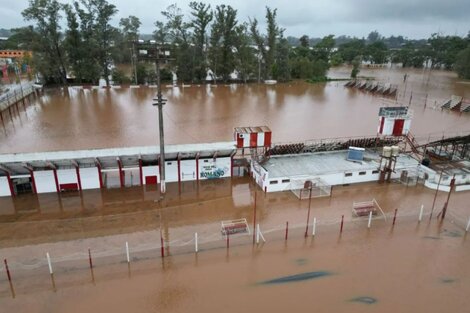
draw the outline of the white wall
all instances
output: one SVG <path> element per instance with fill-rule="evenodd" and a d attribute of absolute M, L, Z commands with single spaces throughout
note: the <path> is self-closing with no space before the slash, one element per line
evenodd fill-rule
<path fill-rule="evenodd" d="M 166 161 L 165 164 L 165 178 L 166 182 L 178 182 L 178 164 L 177 160 L 172 160 L 174 161 Z"/>
<path fill-rule="evenodd" d="M 79 170 L 81 182 L 82 189 L 99 189 L 100 187 L 99 174 L 97 167 L 92 167 L 90 168 L 80 168 Z"/>
<path fill-rule="evenodd" d="M 143 182 L 144 186 L 146 184 L 146 180 L 145 177 L 150 176 L 157 176 L 157 181 L 160 182 L 159 166 L 143 166 L 142 169 Z"/>
<path fill-rule="evenodd" d="M 181 160 L 180 162 L 181 180 L 184 181 L 190 181 L 195 180 L 197 179 L 196 166 L 196 161 L 194 160 Z"/>
<path fill-rule="evenodd" d="M 57 170 L 57 173 L 59 185 L 63 184 L 67 184 L 76 183 L 78 186 L 78 181 L 77 176 L 76 169 L 63 169 L 61 170 Z"/>
<path fill-rule="evenodd" d="M 36 187 L 36 192 L 39 193 L 57 192 L 57 190 L 53 171 L 51 170 L 48 170 L 44 171 L 35 171 L 33 172 L 34 176 L 34 179 Z"/>
<path fill-rule="evenodd" d="M 9 183 L 7 177 L 0 177 L 0 196 L 11 196 L 11 193 Z"/>
<path fill-rule="evenodd" d="M 206 179 L 215 178 L 230 177 L 231 173 L 230 169 L 231 165 L 231 157 L 226 157 L 224 158 L 216 158 L 214 162 L 214 158 L 206 159 L 199 159 L 199 179 Z"/>

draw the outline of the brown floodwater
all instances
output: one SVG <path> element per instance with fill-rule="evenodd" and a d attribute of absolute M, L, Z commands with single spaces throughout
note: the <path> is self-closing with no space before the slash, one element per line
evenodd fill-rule
<path fill-rule="evenodd" d="M 373 77 L 382 82 L 388 82 L 399 85 L 400 92 L 397 100 L 381 98 L 364 92 L 343 87 L 344 82 L 310 84 L 299 81 L 271 86 L 253 84 L 245 85 L 219 85 L 215 87 L 204 85 L 194 85 L 190 87 L 164 88 L 164 96 L 169 100 L 164 109 L 166 144 L 177 144 L 225 141 L 233 140 L 233 127 L 267 125 L 273 130 L 273 142 L 287 142 L 323 138 L 358 136 L 372 136 L 376 135 L 379 107 L 386 105 L 408 105 L 410 96 L 414 115 L 411 131 L 415 136 L 442 135 L 443 131 L 449 133 L 470 131 L 470 115 L 433 109 L 453 94 L 470 98 L 470 84 L 459 81 L 453 73 L 444 71 L 432 71 L 393 69 L 362 69 L 361 75 Z M 148 145 L 157 144 L 157 108 L 151 105 L 156 90 L 151 88 L 99 90 L 82 90 L 69 88 L 65 90 L 47 90 L 44 96 L 10 110 L 3 113 L 4 122 L 0 131 L 0 153 L 27 152 Z M 333 77 L 348 77 L 350 68 L 334 68 L 329 75 Z M 407 81 L 403 82 L 404 72 L 409 75 Z"/>
<path fill-rule="evenodd" d="M 470 290 L 469 244 L 464 231 L 468 217 L 468 191 L 451 194 L 446 220 L 441 224 L 436 218 L 447 198 L 447 193 L 439 192 L 430 218 L 435 192 L 422 186 L 407 187 L 398 183 L 384 184 L 369 183 L 334 187 L 332 197 L 312 199 L 308 238 L 304 238 L 309 201 L 300 201 L 290 192 L 263 194 L 248 177 L 195 182 L 169 183 L 164 200 L 155 186 L 64 193 L 0 197 L 0 258 L 8 258 L 13 280 L 9 285 L 4 268 L 0 267 L 0 311 L 11 312 L 214 312 L 286 312 L 366 312 L 465 312 L 470 304 L 467 294 Z M 274 143 L 328 137 L 375 135 L 378 109 L 382 105 L 407 104 L 412 90 L 413 134 L 427 138 L 430 133 L 442 136 L 442 132 L 470 131 L 469 116 L 433 109 L 434 104 L 454 94 L 469 98 L 470 85 L 460 82 L 452 73 L 441 71 L 362 69 L 361 75 L 400 85 L 399 101 L 382 99 L 358 90 L 346 90 L 341 82 L 314 85 L 301 82 L 271 86 L 260 85 L 200 86 L 164 90 L 169 103 L 165 106 L 167 144 L 232 140 L 233 127 L 243 125 L 269 125 L 273 131 Z M 42 97 L 5 113 L 0 137 L 0 153 L 26 152 L 155 144 L 157 135 L 156 108 L 150 105 L 155 89 L 79 90 L 70 88 L 67 92 L 51 89 Z M 252 234 L 230 236 L 230 251 L 220 232 L 220 221 L 245 218 L 252 232 L 256 197 L 256 217 L 267 243 L 252 247 Z M 375 198 L 384 212 L 373 219 L 371 229 L 367 229 L 367 219 L 351 217 L 352 202 L 368 201 Z M 348 77 L 350 69 L 345 67 L 331 70 L 332 77 Z M 50 252 L 54 269 L 54 280 L 49 276 L 45 252 Z M 130 245 L 131 266 L 125 262 L 125 241 Z M 194 254 L 194 235 L 199 234 L 199 254 Z M 88 248 L 93 254 L 93 272 L 88 269 Z M 164 241 L 165 259 L 160 258 L 160 233 Z M 311 236 L 313 216 L 317 219 L 316 237 Z M 425 209 L 423 222 L 417 221 L 421 204 Z M 343 234 L 338 236 L 342 214 L 345 222 Z M 392 226 L 394 209 L 398 209 L 397 225 Z M 288 241 L 284 242 L 286 223 L 289 222 Z M 281 283 L 277 279 L 287 276 L 287 282 Z M 403 73 L 410 75 L 405 85 Z"/>

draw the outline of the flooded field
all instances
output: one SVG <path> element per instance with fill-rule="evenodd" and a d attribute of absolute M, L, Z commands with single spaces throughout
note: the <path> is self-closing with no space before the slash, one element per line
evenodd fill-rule
<path fill-rule="evenodd" d="M 18 221 L 14 232 L 6 223 L 7 231 L 21 242 L 37 243 L 33 245 L 0 249 L 1 255 L 9 257 L 13 281 L 10 285 L 2 268 L 0 275 L 0 302 L 5 312 L 78 312 L 89 311 L 138 312 L 238 312 L 242 311 L 349 312 L 440 312 L 447 311 L 464 312 L 470 304 L 467 294 L 470 286 L 470 270 L 467 265 L 470 257 L 469 241 L 461 225 L 451 213 L 442 224 L 435 218 L 429 219 L 432 192 L 392 185 L 382 186 L 368 184 L 338 189 L 332 199 L 317 199 L 312 201 L 312 215 L 318 218 L 315 237 L 304 238 L 307 201 L 300 202 L 287 192 L 258 197 L 258 220 L 267 243 L 252 245 L 252 235 L 235 235 L 231 237 L 229 250 L 219 231 L 221 219 L 246 217 L 252 222 L 253 207 L 249 205 L 235 207 L 226 196 L 214 200 L 214 207 L 205 201 L 203 206 L 195 205 L 148 209 L 155 214 L 161 214 L 162 222 L 151 218 L 148 211 L 138 211 L 133 215 L 112 215 L 110 211 L 76 213 L 75 223 L 81 223 L 82 230 L 64 221 L 61 231 L 52 231 L 59 225 L 57 221 L 37 216 L 23 219 L 28 231 Z M 376 197 L 387 215 L 373 220 L 371 228 L 367 229 L 367 219 L 351 219 L 350 202 L 368 199 L 372 194 Z M 164 228 L 165 258 L 160 257 L 158 226 Z M 249 200 L 249 185 L 243 185 L 232 197 Z M 453 199 L 450 213 L 466 202 L 461 193 Z M 45 251 L 51 253 L 54 275 L 52 281 L 45 260 Z M 427 210 L 421 224 L 417 220 L 420 203 L 424 203 Z M 199 252 L 194 254 L 193 232 L 199 233 Z M 124 247 L 126 240 L 130 246 L 131 264 L 127 265 Z M 91 248 L 93 256 L 93 271 L 88 267 L 87 248 Z M 343 234 L 339 233 L 340 214 L 346 216 Z M 399 215 L 393 227 L 391 212 L 398 206 Z M 289 234 L 286 242 L 284 220 L 289 220 Z M 437 202 L 440 211 L 446 195 L 441 195 Z M 2 244 L 10 240 L 2 233 Z"/>
<path fill-rule="evenodd" d="M 362 69 L 361 75 L 375 78 L 380 81 L 399 85 L 399 99 L 385 99 L 357 90 L 343 88 L 344 81 L 324 84 L 308 84 L 301 81 L 271 86 L 253 84 L 247 85 L 219 85 L 215 87 L 203 85 L 193 85 L 189 87 L 164 88 L 164 96 L 169 100 L 164 109 L 166 143 L 173 144 L 226 141 L 233 140 L 233 128 L 239 126 L 268 125 L 273 131 L 273 142 L 288 142 L 313 139 L 355 136 L 375 136 L 377 129 L 379 106 L 390 105 L 408 105 L 411 96 L 411 106 L 414 112 L 411 130 L 416 137 L 434 135 L 438 137 L 444 132 L 449 133 L 469 131 L 470 115 L 438 110 L 433 108 L 454 94 L 470 98 L 470 84 L 460 83 L 453 73 L 440 71 L 373 69 Z M 156 90 L 151 88 L 99 90 L 83 90 L 70 88 L 66 90 L 48 90 L 43 97 L 25 106 L 21 104 L 10 112 L 4 111 L 4 122 L 0 131 L 0 153 L 26 152 L 149 145 L 158 143 L 157 108 L 151 105 Z M 330 77 L 349 77 L 350 68 L 335 68 L 330 71 Z M 408 75 L 407 81 L 403 82 L 404 72 Z"/>
<path fill-rule="evenodd" d="M 464 230 L 470 213 L 468 206 L 469 192 L 452 193 L 446 220 L 441 223 L 436 219 L 447 198 L 447 193 L 439 192 L 432 210 L 435 192 L 422 186 L 408 187 L 397 183 L 385 184 L 373 183 L 334 187 L 332 197 L 312 199 L 310 220 L 307 229 L 308 201 L 301 201 L 290 192 L 264 194 L 248 177 L 168 184 L 166 197 L 162 200 L 156 186 L 76 192 L 0 197 L 0 258 L 7 258 L 13 279 L 9 285 L 4 266 L 0 267 L 0 312 L 214 312 L 367 312 L 465 312 L 470 305 L 467 294 L 470 289 L 469 242 Z M 312 84 L 296 82 L 274 86 L 257 85 L 203 86 L 165 88 L 165 131 L 168 144 L 225 141 L 232 140 L 233 126 L 268 125 L 273 131 L 273 142 L 288 142 L 328 137 L 376 135 L 378 108 L 383 105 L 407 105 L 410 100 L 414 115 L 411 129 L 414 135 L 424 137 L 470 131 L 470 116 L 436 109 L 436 105 L 453 94 L 470 98 L 470 85 L 461 82 L 450 72 L 414 70 L 363 69 L 360 75 L 399 85 L 399 99 L 385 99 L 357 90 L 348 90 L 339 82 Z M 156 89 L 70 90 L 48 90 L 43 97 L 4 113 L 4 122 L 0 131 L 0 153 L 26 152 L 145 145 L 157 144 L 157 111 L 150 104 Z M 373 219 L 371 228 L 367 229 L 367 218 L 354 218 L 351 213 L 353 202 L 369 201 L 375 198 L 383 211 Z M 222 220 L 247 219 L 251 233 L 230 236 L 229 246 L 220 231 Z M 256 218 L 267 243 L 252 245 L 256 202 Z M 349 67 L 331 70 L 330 77 L 349 77 Z M 49 275 L 45 252 L 51 254 L 54 277 Z M 125 242 L 130 246 L 130 266 L 126 263 Z M 417 223 L 421 204 L 425 207 L 423 221 Z M 88 248 L 93 256 L 93 271 L 89 269 Z M 312 237 L 312 219 L 316 217 L 316 236 Z M 199 253 L 194 253 L 196 231 L 198 235 Z M 339 235 L 340 221 L 344 214 L 344 232 Z M 161 258 L 161 239 L 163 237 L 165 258 Z M 393 226 L 393 214 L 398 209 L 397 224 Z M 410 76 L 403 82 L 404 73 Z"/>

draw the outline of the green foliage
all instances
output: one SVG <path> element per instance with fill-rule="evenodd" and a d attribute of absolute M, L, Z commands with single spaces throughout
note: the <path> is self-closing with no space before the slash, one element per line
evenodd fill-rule
<path fill-rule="evenodd" d="M 466 79 L 470 79 L 470 44 L 467 48 L 459 52 L 457 56 L 457 60 L 454 67 L 456 72 L 458 73 L 459 77 Z"/>
<path fill-rule="evenodd" d="M 131 83 L 131 79 L 125 75 L 125 73 L 121 70 L 115 69 L 112 74 L 112 78 L 113 82 L 115 85 L 124 84 L 129 84 Z"/>
<path fill-rule="evenodd" d="M 339 46 L 338 51 L 344 61 L 350 64 L 351 64 L 355 57 L 359 56 L 364 54 L 365 48 L 365 44 L 364 40 L 354 39 L 353 40 L 347 43 L 345 43 Z"/>
<path fill-rule="evenodd" d="M 191 9 L 191 14 L 193 17 L 191 21 L 191 26 L 194 30 L 194 34 L 193 39 L 195 47 L 194 62 L 194 76 L 195 80 L 199 81 L 203 81 L 206 76 L 207 62 L 207 56 L 204 48 L 207 40 L 207 29 L 209 24 L 213 18 L 213 14 L 210 5 L 207 5 L 201 2 L 191 2 L 189 5 Z"/>
<path fill-rule="evenodd" d="M 30 35 L 31 45 L 35 53 L 34 62 L 36 67 L 43 75 L 47 81 L 58 83 L 66 84 L 66 75 L 65 56 L 63 52 L 61 37 L 62 36 L 60 23 L 61 15 L 61 6 L 59 2 L 55 0 L 30 0 L 29 7 L 22 12 L 23 17 L 28 21 L 32 21 L 36 23 L 36 27 L 27 34 Z"/>
<path fill-rule="evenodd" d="M 210 52 L 210 57 L 212 68 L 216 76 L 221 76 L 224 81 L 228 80 L 229 76 L 235 68 L 236 61 L 235 52 L 233 48 L 237 40 L 236 31 L 237 21 L 236 17 L 237 11 L 230 6 L 221 5 L 216 7 L 216 10 L 214 14 L 215 18 L 212 26 L 210 42 L 211 43 Z"/>
<path fill-rule="evenodd" d="M 388 56 L 388 49 L 384 42 L 382 41 L 376 41 L 366 46 L 364 53 L 365 58 L 370 61 L 374 64 L 383 64 L 387 62 Z"/>
<path fill-rule="evenodd" d="M 353 59 L 352 63 L 353 67 L 351 73 L 351 78 L 356 78 L 360 70 L 359 69 L 361 63 L 361 59 L 363 59 L 359 56 L 357 56 Z"/>
<path fill-rule="evenodd" d="M 334 67 L 337 66 L 338 66 L 344 63 L 344 60 L 342 58 L 340 53 L 333 53 L 330 59 L 330 65 Z"/>

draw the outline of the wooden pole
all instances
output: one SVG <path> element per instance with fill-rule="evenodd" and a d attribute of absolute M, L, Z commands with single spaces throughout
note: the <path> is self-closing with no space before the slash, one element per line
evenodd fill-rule
<path fill-rule="evenodd" d="M 395 225 L 397 214 L 397 209 L 395 209 L 393 220 L 392 225 Z"/>
<path fill-rule="evenodd" d="M 253 222 L 253 244 L 255 244 L 255 236 L 256 220 L 256 210 L 257 194 L 256 190 L 255 188 L 254 203 L 254 211 L 253 215 L 254 213 Z M 256 186 L 255 187 L 256 189 Z"/>
<path fill-rule="evenodd" d="M 342 215 L 341 220 L 340 233 L 344 232 L 343 231 L 344 219 L 344 215 Z"/>
<path fill-rule="evenodd" d="M 91 254 L 90 248 L 88 248 L 89 263 L 90 269 L 94 268 L 93 267 L 92 259 Z"/>
<path fill-rule="evenodd" d="M 285 239 L 287 242 L 288 236 L 288 226 L 289 224 L 287 220 L 286 224 L 285 235 Z"/>
<path fill-rule="evenodd" d="M 455 182 L 455 174 L 454 174 L 450 184 L 450 189 L 448 195 L 447 200 L 444 206 L 442 211 L 442 215 L 441 219 L 444 220 L 446 213 L 448 205 L 450 198 Z"/>
<path fill-rule="evenodd" d="M 8 265 L 7 259 L 4 259 L 4 263 L 8 279 L 11 282 L 12 281 L 11 276 Z"/>
<path fill-rule="evenodd" d="M 443 174 L 443 169 L 440 174 L 440 176 L 436 190 L 432 206 L 430 216 L 430 220 L 432 217 L 432 216 L 435 205 L 436 200 L 440 185 Z"/>

